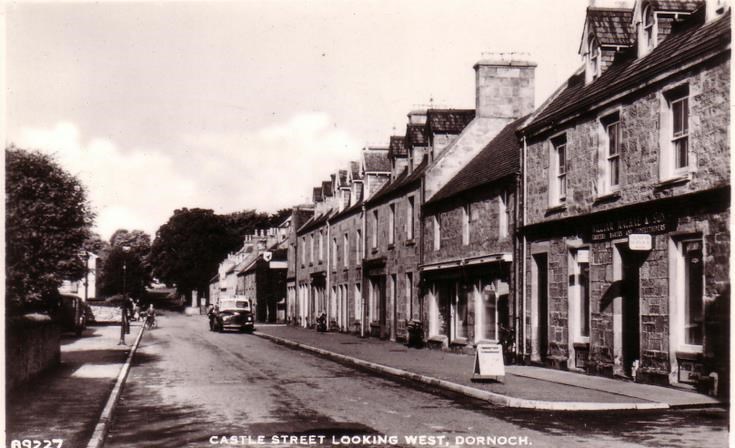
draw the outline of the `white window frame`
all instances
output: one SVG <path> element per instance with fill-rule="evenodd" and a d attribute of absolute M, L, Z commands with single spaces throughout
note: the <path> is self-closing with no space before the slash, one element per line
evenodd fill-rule
<path fill-rule="evenodd" d="M 466 246 L 470 244 L 470 222 L 471 204 L 467 203 L 462 206 L 462 244 Z"/>
<path fill-rule="evenodd" d="M 588 40 L 588 51 L 587 56 L 588 72 L 587 81 L 588 83 L 598 78 L 601 73 L 601 55 L 602 53 L 601 48 L 594 34 L 590 33 Z"/>
<path fill-rule="evenodd" d="M 504 189 L 499 192 L 498 198 L 498 235 L 499 239 L 503 239 L 508 237 L 509 233 L 509 217 L 508 208 L 509 194 L 508 190 Z"/>
<path fill-rule="evenodd" d="M 640 37 L 642 40 L 643 55 L 650 53 L 656 46 L 658 38 L 657 17 L 656 13 L 650 3 L 648 3 L 643 7 L 641 19 L 641 27 L 642 33 Z M 647 22 L 650 11 L 650 23 Z"/>
<path fill-rule="evenodd" d="M 373 248 L 377 248 L 378 242 L 378 226 L 379 218 L 378 211 L 376 208 L 372 213 L 372 219 L 371 217 L 372 222 L 371 247 Z"/>
<path fill-rule="evenodd" d="M 549 207 L 559 206 L 565 203 L 567 194 L 568 158 L 568 142 L 566 137 L 566 133 L 561 133 L 549 139 L 550 168 L 549 187 Z M 564 156 L 563 173 L 560 169 L 562 165 L 560 162 L 560 154 L 562 147 Z"/>
<path fill-rule="evenodd" d="M 702 332 L 701 339 L 703 344 L 695 344 L 687 342 L 687 306 L 686 263 L 684 251 L 684 244 L 697 241 L 701 246 L 702 256 L 700 262 L 704 263 L 707 257 L 705 240 L 701 234 L 681 235 L 670 239 L 669 249 L 670 259 L 670 283 L 669 288 L 673 327 L 671 332 L 674 338 L 673 345 L 677 351 L 692 353 L 702 353 L 704 338 L 704 311 L 707 300 L 705 286 L 705 279 L 706 265 L 702 269 L 701 286 Z"/>
<path fill-rule="evenodd" d="M 433 250 L 436 251 L 440 250 L 441 246 L 441 220 L 439 214 L 432 215 L 433 227 Z"/>
<path fill-rule="evenodd" d="M 591 254 L 590 248 L 585 246 L 570 250 L 569 255 L 569 270 L 570 282 L 569 286 L 570 308 L 569 312 L 572 319 L 570 326 L 573 341 L 579 343 L 589 343 L 591 330 L 591 283 L 590 272 L 591 264 L 590 260 Z M 587 304 L 588 308 L 586 317 L 588 326 L 586 336 L 582 332 L 584 316 L 584 310 L 581 285 L 582 264 L 587 264 Z M 587 261 L 579 261 L 583 257 L 583 253 L 586 253 Z"/>
<path fill-rule="evenodd" d="M 323 231 L 319 231 L 318 250 L 318 260 L 321 261 L 323 260 Z"/>
<path fill-rule="evenodd" d="M 407 209 L 406 232 L 406 238 L 409 242 L 414 239 L 414 228 L 415 224 L 414 219 L 414 207 L 415 201 L 414 196 L 407 196 Z"/>
<path fill-rule="evenodd" d="M 388 228 L 389 226 L 388 244 L 395 244 L 396 228 L 396 222 L 395 218 L 396 210 L 396 206 L 394 202 L 389 205 Z"/>
<path fill-rule="evenodd" d="M 306 236 L 302 236 L 301 241 L 301 261 L 302 265 L 305 265 L 306 261 Z"/>
<path fill-rule="evenodd" d="M 310 263 L 313 263 L 314 261 L 314 233 L 310 234 L 310 253 L 309 257 Z"/>
<path fill-rule="evenodd" d="M 345 233 L 343 239 L 343 265 L 346 269 L 347 268 L 349 264 L 349 240 L 348 233 Z"/>
<path fill-rule="evenodd" d="M 337 237 L 334 237 L 332 242 L 333 244 L 332 257 L 333 255 L 332 262 L 332 269 L 336 271 L 338 264 L 338 244 Z"/>
<path fill-rule="evenodd" d="M 661 100 L 660 152 L 659 172 L 660 180 L 664 181 L 688 176 L 695 170 L 696 164 L 695 156 L 691 150 L 690 132 L 691 128 L 690 97 L 690 90 L 687 82 L 662 91 Z M 686 120 L 683 124 L 686 129 L 678 133 L 674 133 L 675 107 L 680 104 L 685 104 Z M 677 166 L 678 149 L 677 142 L 686 142 L 686 166 Z"/>
<path fill-rule="evenodd" d="M 621 128 L 621 111 L 619 108 L 603 115 L 598 119 L 599 129 L 599 148 L 598 153 L 599 157 L 598 170 L 598 196 L 610 195 L 619 191 L 621 187 L 622 173 L 622 150 L 621 139 L 622 135 Z M 616 137 L 616 147 L 617 153 L 613 154 L 611 150 L 610 128 L 614 126 L 617 128 Z M 617 184 L 613 184 L 612 179 L 613 169 L 613 164 L 617 164 Z"/>

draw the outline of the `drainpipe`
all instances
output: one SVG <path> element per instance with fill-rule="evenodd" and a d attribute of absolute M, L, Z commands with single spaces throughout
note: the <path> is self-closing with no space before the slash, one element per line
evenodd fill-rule
<path fill-rule="evenodd" d="M 326 273 L 326 284 L 325 288 L 326 300 L 325 309 L 326 307 L 327 321 L 327 329 L 329 329 L 329 326 L 331 314 L 331 265 L 332 251 L 333 249 L 331 243 L 330 227 L 329 220 L 326 221 L 327 235 L 327 248 Z"/>
<path fill-rule="evenodd" d="M 526 357 L 526 327 L 525 320 L 526 314 L 527 286 L 527 265 L 527 240 L 525 228 L 527 223 L 527 140 L 525 134 L 522 137 L 522 196 L 523 205 L 522 224 L 522 243 L 521 284 L 522 291 L 521 316 L 521 332 L 522 336 L 521 340 L 522 348 L 521 352 L 524 361 Z"/>
<path fill-rule="evenodd" d="M 362 276 L 361 281 L 362 285 L 361 290 L 361 302 L 362 307 L 361 312 L 360 337 L 364 339 L 365 335 L 367 312 L 367 302 L 366 298 L 367 294 L 366 281 L 366 275 L 364 263 L 364 260 L 367 248 L 366 216 L 366 208 L 364 200 L 361 207 L 362 219 L 362 249 L 360 252 L 360 263 L 362 264 L 361 275 Z"/>

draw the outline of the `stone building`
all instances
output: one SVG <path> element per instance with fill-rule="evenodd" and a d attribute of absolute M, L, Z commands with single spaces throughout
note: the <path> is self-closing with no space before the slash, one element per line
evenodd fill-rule
<path fill-rule="evenodd" d="M 516 306 L 515 301 L 516 281 L 512 264 L 514 258 L 517 199 L 517 183 L 520 172 L 520 143 L 515 133 L 523 118 L 509 124 L 423 206 L 423 255 L 420 271 L 426 287 L 428 335 L 430 345 L 460 350 L 471 349 L 474 344 L 482 342 L 502 342 L 510 352 L 514 344 L 513 329 L 516 325 Z"/>
<path fill-rule="evenodd" d="M 586 62 L 522 127 L 524 180 L 525 203 L 522 208 L 522 265 L 518 268 L 525 286 L 521 303 L 525 318 L 520 353 L 530 361 L 598 374 L 621 376 L 645 382 L 713 388 L 718 373 L 721 392 L 728 377 L 729 302 L 730 76 L 730 11 L 715 1 L 638 1 L 632 10 L 589 8 L 580 50 Z"/>
<path fill-rule="evenodd" d="M 287 249 L 284 244 L 279 243 L 265 251 L 261 252 L 237 273 L 239 283 L 241 283 L 241 294 L 251 300 L 255 308 L 255 318 L 257 322 L 280 323 L 285 321 L 287 261 L 286 263 Z"/>
<path fill-rule="evenodd" d="M 287 235 L 287 264 L 286 283 L 287 287 L 286 306 L 286 321 L 289 323 L 296 323 L 297 317 L 297 292 L 299 287 L 296 276 L 297 270 L 297 263 L 300 258 L 298 239 L 295 231 L 302 226 L 313 217 L 314 213 L 313 204 L 308 204 L 293 207 Z"/>

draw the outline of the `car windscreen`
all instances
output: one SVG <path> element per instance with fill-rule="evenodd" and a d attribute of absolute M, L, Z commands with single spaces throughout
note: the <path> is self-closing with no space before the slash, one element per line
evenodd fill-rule
<path fill-rule="evenodd" d="M 222 310 L 233 309 L 250 311 L 250 305 L 248 301 L 242 301 L 238 300 L 236 301 L 231 301 L 222 301 L 220 308 Z"/>

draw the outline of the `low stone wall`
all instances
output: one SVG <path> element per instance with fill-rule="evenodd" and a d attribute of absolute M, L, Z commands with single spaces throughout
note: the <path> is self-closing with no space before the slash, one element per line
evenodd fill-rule
<path fill-rule="evenodd" d="M 92 312 L 93 319 L 88 323 L 107 323 L 112 322 L 119 323 L 121 320 L 121 311 L 120 307 L 116 306 L 100 305 L 90 305 Z"/>
<path fill-rule="evenodd" d="M 28 381 L 41 372 L 60 363 L 60 328 L 46 315 L 28 315 L 7 320 L 6 337 L 6 386 L 8 391 Z"/>

